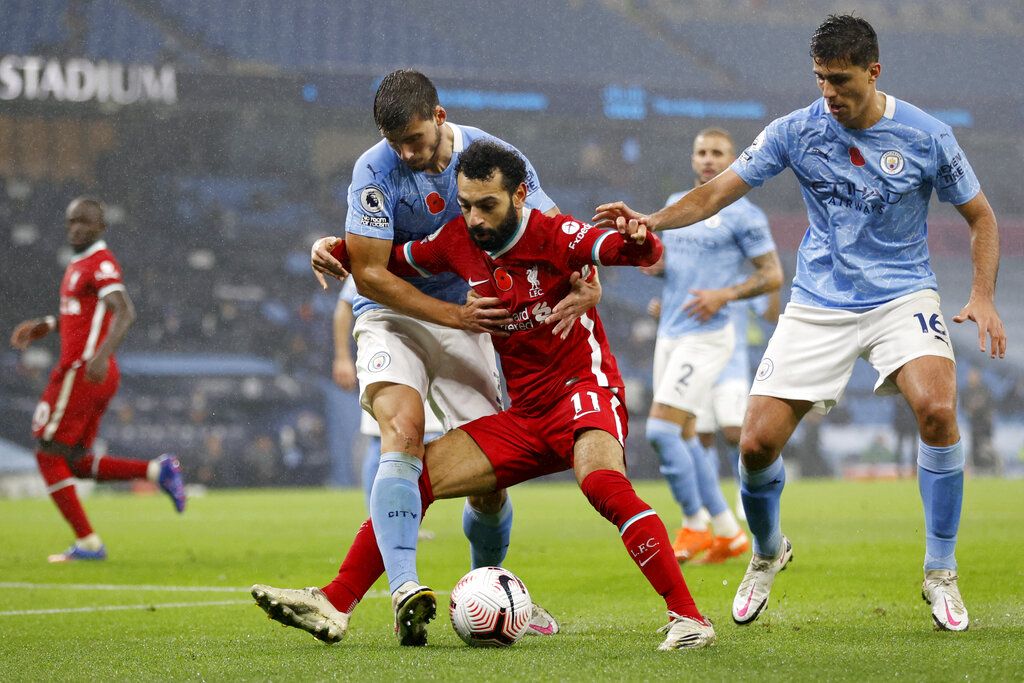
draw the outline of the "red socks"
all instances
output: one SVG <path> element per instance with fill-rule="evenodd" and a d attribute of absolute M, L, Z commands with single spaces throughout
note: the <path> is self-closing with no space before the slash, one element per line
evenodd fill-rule
<path fill-rule="evenodd" d="M 677 614 L 703 620 L 686 585 L 672 549 L 666 529 L 654 510 L 637 496 L 630 482 L 623 474 L 610 470 L 597 470 L 588 475 L 581 484 L 581 490 L 597 511 L 618 528 L 624 545 L 635 563 L 658 594 L 665 599 L 668 610 Z"/>
<path fill-rule="evenodd" d="M 351 612 L 359 601 L 384 572 L 384 564 L 378 546 L 371 520 L 367 519 L 360 527 L 339 569 L 337 576 L 328 584 L 321 589 L 335 608 L 346 613 Z M 419 481 L 422 508 L 421 521 L 427 509 L 434 499 L 425 465 Z"/>
<path fill-rule="evenodd" d="M 90 454 L 74 461 L 73 472 L 78 478 L 92 478 L 98 481 L 109 480 L 123 480 L 146 479 L 149 461 L 145 460 L 122 458 L 110 456 L 97 456 Z"/>
<path fill-rule="evenodd" d="M 73 528 L 76 538 L 83 538 L 94 532 L 92 528 L 78 498 L 75 488 L 72 473 L 67 463 L 63 457 L 51 455 L 41 452 L 37 452 L 36 457 L 38 465 L 51 497 L 66 520 Z"/>

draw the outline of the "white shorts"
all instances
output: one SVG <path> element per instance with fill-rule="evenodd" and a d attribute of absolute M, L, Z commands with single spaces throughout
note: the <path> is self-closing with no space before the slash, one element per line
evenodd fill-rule
<path fill-rule="evenodd" d="M 425 421 L 424 434 L 442 434 L 445 432 L 442 422 L 435 414 L 433 410 L 427 402 L 424 406 Z M 367 436 L 380 437 L 380 429 L 378 424 L 371 414 L 364 409 L 361 413 L 360 429 L 360 433 Z"/>
<path fill-rule="evenodd" d="M 899 298 L 872 310 L 861 313 L 789 303 L 780 319 L 759 366 L 750 393 L 792 400 L 812 401 L 817 412 L 827 413 L 841 398 L 858 357 L 865 358 L 879 374 L 874 390 L 877 395 L 894 394 L 899 392 L 890 376 L 909 361 L 922 356 L 937 356 L 956 361 L 941 312 L 939 295 L 933 290 L 923 290 Z"/>
<path fill-rule="evenodd" d="M 654 362 L 654 401 L 695 415 L 710 395 L 712 387 L 731 357 L 735 344 L 734 328 L 731 323 L 718 330 L 681 336 L 675 338 L 659 337 L 656 342 Z"/>
<path fill-rule="evenodd" d="M 502 406 L 502 396 L 495 354 L 490 337 L 485 334 L 474 334 L 425 322 L 385 309 L 375 309 L 359 315 L 352 331 L 357 345 L 356 367 L 360 390 L 360 404 L 372 417 L 372 409 L 367 400 L 367 387 L 380 382 L 405 385 L 415 389 L 442 422 L 444 432 L 480 417 L 498 412 Z"/>
<path fill-rule="evenodd" d="M 714 385 L 709 396 L 696 414 L 696 432 L 701 433 L 714 433 L 717 429 L 731 427 L 741 427 L 747 406 L 750 387 L 750 383 L 742 379 L 733 379 Z"/>

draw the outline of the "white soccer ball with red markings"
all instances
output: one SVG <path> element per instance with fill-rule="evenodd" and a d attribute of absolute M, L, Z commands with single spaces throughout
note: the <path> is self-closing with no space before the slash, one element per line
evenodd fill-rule
<path fill-rule="evenodd" d="M 523 582 L 515 575 L 502 567 L 482 567 L 469 572 L 455 585 L 450 595 L 449 613 L 454 630 L 470 646 L 500 647 L 514 645 L 526 632 L 532 615 L 533 603 Z"/>

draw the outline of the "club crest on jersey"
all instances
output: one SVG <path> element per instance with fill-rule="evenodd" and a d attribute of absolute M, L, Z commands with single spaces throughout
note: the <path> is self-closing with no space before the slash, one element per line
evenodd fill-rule
<path fill-rule="evenodd" d="M 568 235 L 573 235 L 577 233 L 582 227 L 580 223 L 576 221 L 569 220 L 564 222 L 561 226 L 561 230 Z"/>
<path fill-rule="evenodd" d="M 362 190 L 360 197 L 360 202 L 362 207 L 366 212 L 373 213 L 380 213 L 384 208 L 384 201 L 382 192 L 376 187 L 371 186 Z"/>
<path fill-rule="evenodd" d="M 119 277 L 119 273 L 113 263 L 109 261 L 102 261 L 99 267 L 99 270 L 94 273 L 94 278 L 97 280 L 111 279 Z"/>
<path fill-rule="evenodd" d="M 440 214 L 446 208 L 446 203 L 443 197 L 438 192 L 434 191 L 427 195 L 425 199 L 425 204 L 429 212 L 433 215 Z"/>
<path fill-rule="evenodd" d="M 373 355 L 369 361 L 368 367 L 371 372 L 379 372 L 385 369 L 390 365 L 391 357 L 389 353 L 382 351 Z"/>
<path fill-rule="evenodd" d="M 527 295 L 532 298 L 543 296 L 544 292 L 540 286 L 539 273 L 539 267 L 536 264 L 527 270 L 526 275 L 527 281 L 531 286 Z"/>
<path fill-rule="evenodd" d="M 849 155 L 851 163 L 855 166 L 859 167 L 863 167 L 865 164 L 865 160 L 861 152 L 857 147 L 851 146 L 849 149 Z"/>
<path fill-rule="evenodd" d="M 493 273 L 493 280 L 500 291 L 507 291 L 513 287 L 513 280 L 510 274 L 502 267 L 498 267 Z"/>
<path fill-rule="evenodd" d="M 903 155 L 899 151 L 891 150 L 883 153 L 881 157 L 880 164 L 883 171 L 890 175 L 895 175 L 899 173 L 903 170 L 905 163 Z"/>

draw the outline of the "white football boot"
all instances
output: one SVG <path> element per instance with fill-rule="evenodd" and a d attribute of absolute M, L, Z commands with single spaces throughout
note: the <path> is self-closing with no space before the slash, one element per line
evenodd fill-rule
<path fill-rule="evenodd" d="M 743 625 L 753 622 L 767 605 L 771 588 L 778 572 L 784 570 L 793 557 L 792 546 L 789 540 L 783 535 L 782 542 L 782 551 L 778 557 L 768 558 L 754 554 L 743 579 L 739 585 L 732 607 L 732 616 L 735 623 Z"/>
<path fill-rule="evenodd" d="M 712 623 L 706 617 L 702 620 L 680 615 L 670 611 L 669 615 L 670 619 L 669 623 L 659 629 L 658 633 L 667 632 L 666 638 L 658 647 L 658 651 L 666 651 L 686 649 L 696 649 L 709 646 L 715 642 L 716 636 Z"/>
<path fill-rule="evenodd" d="M 525 635 L 545 636 L 549 635 L 553 635 L 559 632 L 560 626 L 553 616 L 544 608 L 534 603 L 532 609 L 532 616 L 526 631 Z"/>
<path fill-rule="evenodd" d="M 303 589 L 283 589 L 255 583 L 250 590 L 257 604 L 272 619 L 284 625 L 302 629 L 322 641 L 329 644 L 340 642 L 348 631 L 349 614 L 338 611 L 319 588 L 311 587 Z"/>
<path fill-rule="evenodd" d="M 420 585 L 413 581 L 407 581 L 398 588 L 392 595 L 392 603 L 395 613 L 395 632 L 401 646 L 424 646 L 427 642 L 427 636 L 426 625 L 436 616 L 436 596 L 430 587 Z"/>
<path fill-rule="evenodd" d="M 969 619 L 967 611 L 957 585 L 958 577 L 955 571 L 942 569 L 926 571 L 922 587 L 922 598 L 931 605 L 933 619 L 938 630 L 959 631 L 966 631 L 969 626 Z"/>

